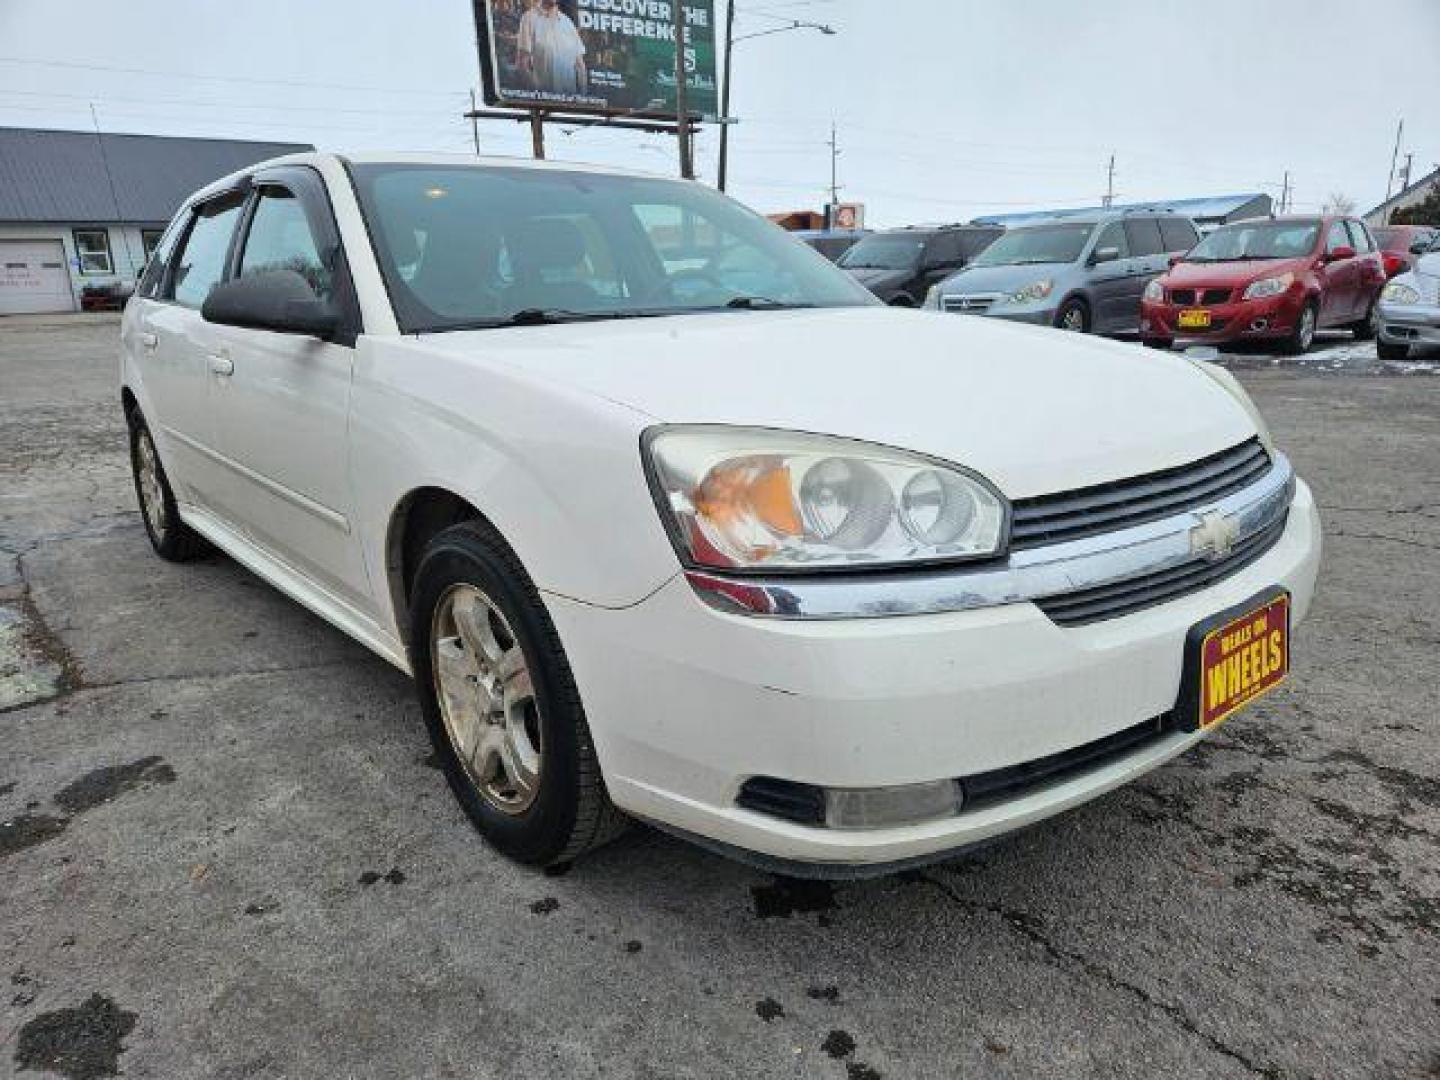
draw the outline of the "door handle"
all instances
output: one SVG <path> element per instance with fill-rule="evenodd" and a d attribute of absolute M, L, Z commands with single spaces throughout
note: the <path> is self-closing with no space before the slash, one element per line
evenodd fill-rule
<path fill-rule="evenodd" d="M 154 350 L 158 344 L 158 336 L 152 332 L 142 332 L 140 336 L 140 340 L 142 347 L 148 350 Z"/>
<path fill-rule="evenodd" d="M 233 374 L 234 368 L 233 361 L 227 356 L 219 354 L 211 354 L 208 358 L 208 365 L 211 373 L 221 376 L 229 376 Z"/>

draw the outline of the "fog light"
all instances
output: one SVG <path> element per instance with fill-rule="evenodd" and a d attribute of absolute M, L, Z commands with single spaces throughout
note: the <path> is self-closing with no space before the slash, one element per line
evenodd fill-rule
<path fill-rule="evenodd" d="M 960 785 L 951 779 L 903 786 L 862 789 L 826 789 L 826 825 L 832 828 L 877 828 L 913 824 L 952 816 L 959 812 L 963 801 Z"/>

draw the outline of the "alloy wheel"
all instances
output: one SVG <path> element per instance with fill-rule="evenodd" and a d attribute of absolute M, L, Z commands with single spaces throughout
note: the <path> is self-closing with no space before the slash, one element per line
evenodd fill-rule
<path fill-rule="evenodd" d="M 1313 307 L 1307 305 L 1302 311 L 1298 341 L 1302 351 L 1308 350 L 1313 343 L 1315 332 L 1315 315 Z"/>
<path fill-rule="evenodd" d="M 168 523 L 168 519 L 157 454 L 149 431 L 142 428 L 137 437 L 137 475 L 143 513 L 152 531 L 158 539 L 164 536 Z"/>
<path fill-rule="evenodd" d="M 435 691 L 448 739 L 470 782 L 488 804 L 507 815 L 521 815 L 531 806 L 539 792 L 544 750 L 543 735 L 533 681 L 521 645 L 504 614 L 479 587 L 463 583 L 452 586 L 441 598 L 434 611 L 431 636 L 431 657 Z"/>
<path fill-rule="evenodd" d="M 1062 329 L 1082 333 L 1085 329 L 1085 318 L 1083 310 L 1077 306 L 1072 306 L 1065 311 L 1062 317 L 1061 324 Z"/>

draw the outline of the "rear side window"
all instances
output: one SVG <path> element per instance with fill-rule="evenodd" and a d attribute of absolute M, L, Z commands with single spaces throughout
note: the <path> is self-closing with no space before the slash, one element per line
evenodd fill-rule
<path fill-rule="evenodd" d="M 1159 222 L 1165 252 L 1187 252 L 1198 242 L 1198 235 L 1194 227 L 1189 221 L 1182 218 L 1162 218 Z"/>
<path fill-rule="evenodd" d="M 1126 220 L 1125 227 L 1131 257 L 1144 257 L 1159 254 L 1165 250 L 1159 225 L 1156 219 L 1148 218 Z"/>
<path fill-rule="evenodd" d="M 928 247 L 925 261 L 928 266 L 939 266 L 958 265 L 965 258 L 962 243 L 962 235 L 958 233 L 944 233 L 937 236 Z"/>
<path fill-rule="evenodd" d="M 147 259 L 146 265 L 137 288 L 139 295 L 146 298 L 154 299 L 159 297 L 164 286 L 167 269 L 173 257 L 178 238 L 183 230 L 184 215 L 179 215 L 167 228 L 152 248 Z"/>
<path fill-rule="evenodd" d="M 234 195 L 215 200 L 196 209 L 190 231 L 175 261 L 171 294 L 174 300 L 183 306 L 199 309 L 214 286 L 220 282 L 224 274 L 227 257 L 243 203 L 243 196 Z"/>

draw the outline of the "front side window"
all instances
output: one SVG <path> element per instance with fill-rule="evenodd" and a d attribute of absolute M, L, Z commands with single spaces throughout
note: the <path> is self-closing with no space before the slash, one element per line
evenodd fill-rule
<path fill-rule="evenodd" d="M 1313 252 L 1320 234 L 1320 223 L 1316 221 L 1257 221 L 1232 224 L 1210 233 L 1186 256 L 1186 262 L 1214 262 L 1289 259 L 1303 257 Z"/>
<path fill-rule="evenodd" d="M 1131 257 L 1130 251 L 1124 228 L 1120 222 L 1112 222 L 1104 227 L 1096 242 L 1094 250 L 1098 251 L 1109 248 L 1114 249 L 1118 252 L 1117 259 L 1125 259 Z"/>
<path fill-rule="evenodd" d="M 1362 254 L 1370 252 L 1374 249 L 1365 226 L 1357 220 L 1348 220 L 1347 224 L 1352 238 L 1352 245 L 1357 252 Z"/>
<path fill-rule="evenodd" d="M 176 260 L 172 280 L 172 299 L 184 306 L 199 310 L 213 287 L 223 278 L 227 256 L 243 203 L 243 197 L 235 195 L 215 200 L 196 209 L 190 231 Z"/>
<path fill-rule="evenodd" d="M 238 269 L 238 276 L 244 277 L 277 270 L 291 270 L 301 275 L 320 300 L 329 300 L 333 293 L 332 276 L 323 261 L 301 202 L 288 190 L 273 185 L 261 188 L 248 231 Z"/>
<path fill-rule="evenodd" d="M 1152 218 L 1128 220 L 1124 225 L 1131 256 L 1136 257 L 1145 257 L 1159 254 L 1166 250 L 1164 245 L 1159 222 Z"/>
<path fill-rule="evenodd" d="M 1095 225 L 1088 223 L 1076 223 L 1025 227 L 1005 232 L 982 252 L 971 265 L 975 267 L 1059 263 L 1072 263 L 1079 258 Z"/>
<path fill-rule="evenodd" d="M 84 275 L 104 275 L 113 273 L 113 264 L 108 229 L 75 229 L 73 235 L 80 271 Z"/>
<path fill-rule="evenodd" d="M 659 179 L 525 168 L 358 163 L 352 173 L 400 326 L 406 333 L 501 326 L 515 321 L 647 317 L 752 306 L 779 307 L 861 306 L 878 303 L 867 291 L 793 237 L 731 200 L 695 185 Z"/>
<path fill-rule="evenodd" d="M 176 241 L 182 231 L 183 217 L 179 217 L 165 230 L 145 230 L 142 236 L 146 245 L 146 263 L 137 288 L 140 296 L 154 299 L 160 296 L 169 265 L 173 257 Z M 149 234 L 154 234 L 153 243 Z"/>
<path fill-rule="evenodd" d="M 1332 254 L 1342 248 L 1349 247 L 1353 248 L 1353 242 L 1348 232 L 1344 221 L 1337 221 L 1332 224 L 1327 235 L 1326 250 L 1328 254 Z"/>
<path fill-rule="evenodd" d="M 142 229 L 140 233 L 141 237 L 144 258 L 149 261 L 164 234 L 164 230 L 158 229 Z"/>

